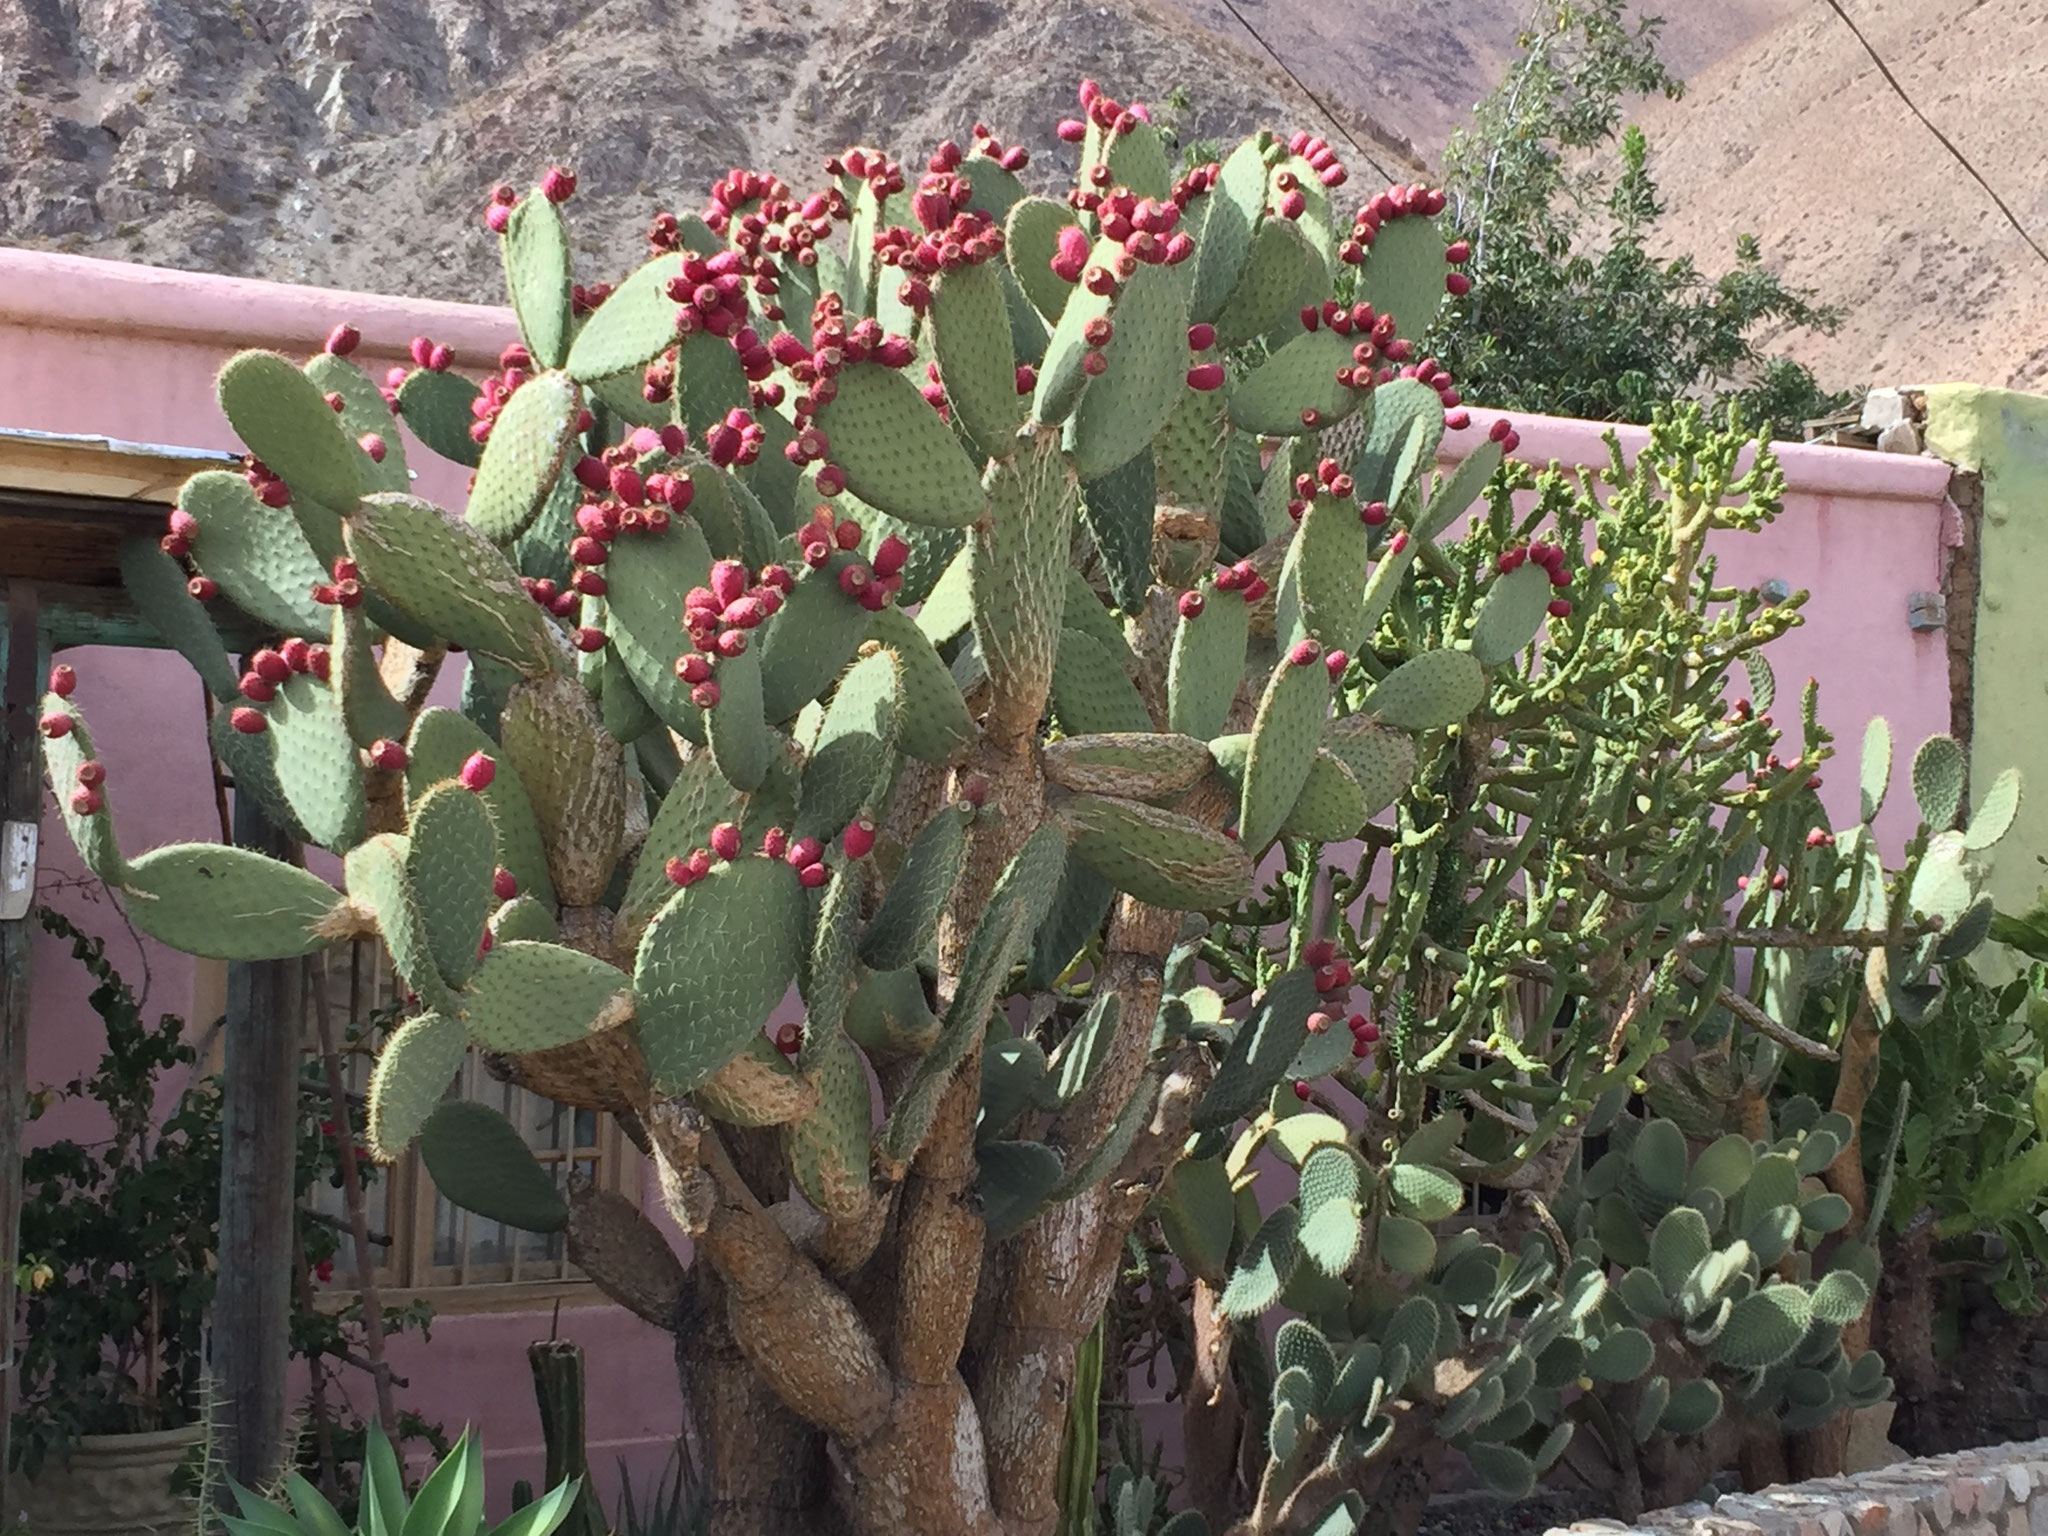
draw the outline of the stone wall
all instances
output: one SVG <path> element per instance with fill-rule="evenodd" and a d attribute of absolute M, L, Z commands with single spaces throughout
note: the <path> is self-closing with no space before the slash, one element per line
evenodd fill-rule
<path fill-rule="evenodd" d="M 1770 1488 L 1756 1494 L 1726 1494 L 1712 1504 L 1692 1503 L 1650 1513 L 1633 1526 L 1614 1520 L 1585 1520 L 1552 1531 L 1549 1536 L 1745 1536 L 2048 1536 L 2048 1438 L 1896 1463 L 1871 1472 Z"/>

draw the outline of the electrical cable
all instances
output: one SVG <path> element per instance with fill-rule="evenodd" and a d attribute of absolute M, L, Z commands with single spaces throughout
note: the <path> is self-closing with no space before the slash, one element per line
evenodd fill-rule
<path fill-rule="evenodd" d="M 1883 78 L 1902 102 L 1984 191 L 2015 231 L 2044 262 L 2048 262 L 2048 254 L 2022 224 L 2012 209 L 1963 153 L 1940 128 L 1936 126 L 1914 102 L 1858 25 L 1848 14 L 1840 0 L 1824 0 L 1849 29 L 1876 66 Z"/>
<path fill-rule="evenodd" d="M 1376 160 L 1356 139 L 1326 102 L 1301 79 L 1244 15 L 1233 0 L 1221 0 L 1222 4 L 1259 46 L 1316 107 L 1333 127 L 1368 165 L 1391 185 L 1401 180 Z"/>

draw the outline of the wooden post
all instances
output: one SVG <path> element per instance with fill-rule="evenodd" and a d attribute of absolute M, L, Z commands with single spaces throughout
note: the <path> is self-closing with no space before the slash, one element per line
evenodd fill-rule
<path fill-rule="evenodd" d="M 41 818 L 42 772 L 37 724 L 45 653 L 40 639 L 38 594 L 33 582 L 7 582 L 4 678 L 4 722 L 0 722 L 0 860 L 7 866 L 0 869 L 0 1518 L 11 1518 L 13 1507 L 9 1497 L 10 1427 L 15 1401 L 16 1269 L 22 1196 L 22 1140 L 25 1121 L 32 920 L 16 883 L 25 879 L 32 902 L 35 861 L 34 837 Z"/>
<path fill-rule="evenodd" d="M 217 1279 L 210 1330 L 212 1370 L 221 1402 L 219 1429 L 225 1441 L 223 1465 L 244 1486 L 262 1486 L 279 1470 L 291 1405 L 286 1383 L 291 1313 L 297 1089 L 304 1010 L 304 966 L 295 960 L 230 964 L 228 971 L 224 1039 L 223 1155 Z M 265 818 L 252 798 L 236 794 L 233 809 L 235 844 L 290 861 L 297 853 L 292 841 Z"/>

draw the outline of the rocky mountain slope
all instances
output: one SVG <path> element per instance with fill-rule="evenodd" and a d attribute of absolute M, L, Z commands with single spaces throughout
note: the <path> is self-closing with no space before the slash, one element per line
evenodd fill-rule
<path fill-rule="evenodd" d="M 1738 231 L 1759 235 L 1770 266 L 1846 310 L 1839 335 L 1785 337 L 1783 348 L 1811 364 L 1833 386 L 1962 380 L 2032 389 L 2048 388 L 2048 265 L 2017 236 L 1986 197 L 1889 90 L 1841 20 L 1817 1 L 1696 78 L 1683 102 L 1646 113 L 1659 179 L 1673 209 L 1666 239 L 1722 267 Z M 2048 123 L 2048 0 L 1852 0 L 1848 7 L 1913 98 L 1988 178 L 2043 247 L 2048 247 L 2048 182 L 2041 148 Z"/>

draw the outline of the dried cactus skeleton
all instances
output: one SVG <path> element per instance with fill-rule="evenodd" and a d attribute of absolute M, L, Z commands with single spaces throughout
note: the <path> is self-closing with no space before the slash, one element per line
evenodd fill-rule
<path fill-rule="evenodd" d="M 1242 1316 L 1277 1301 L 1297 1251 L 1368 1298 L 1385 1259 L 1428 1286 L 1283 1329 L 1268 1501 L 1247 1529 L 1292 1530 L 1347 1501 L 1344 1469 L 1412 1421 L 1521 1481 L 1567 1344 L 1598 1366 L 1656 1345 L 1767 1371 L 1750 1396 L 1868 1395 L 1867 1368 L 1803 1346 L 1761 1358 L 1746 1319 L 1782 1291 L 1844 1310 L 1848 1280 L 1765 1284 L 1725 1258 L 1765 1220 L 1730 1188 L 1702 1211 L 1659 1123 L 1637 1133 L 1615 1188 L 1644 1187 L 1624 1236 L 1610 1194 L 1587 1207 L 1608 1265 L 1647 1243 L 1661 1312 L 1628 1321 L 1606 1295 L 1602 1257 L 1432 1238 L 1478 1166 L 1453 1115 L 1419 1122 L 1427 1074 L 1405 1025 L 1384 1080 L 1398 1153 L 1345 1132 L 1300 1156 L 1302 1194 L 1243 1241 L 1233 1125 L 1284 1143 L 1311 1082 L 1363 1082 L 1411 956 L 1443 960 L 1421 909 L 1451 888 L 1409 862 L 1379 920 L 1316 940 L 1314 847 L 1351 840 L 1405 796 L 1546 626 L 1586 620 L 1563 542 L 1487 550 L 1483 583 L 1436 548 L 1519 441 L 1502 422 L 1448 476 L 1431 475 L 1441 436 L 1471 428 L 1452 381 L 1413 344 L 1464 277 L 1434 227 L 1441 195 L 1397 187 L 1338 218 L 1342 165 L 1319 139 L 1261 136 L 1177 178 L 1156 128 L 1088 83 L 1070 197 L 1029 196 L 1017 148 L 941 145 L 917 180 L 874 150 L 847 151 L 814 196 L 735 170 L 702 216 L 656 220 L 651 261 L 610 290 L 572 283 L 565 172 L 490 204 L 522 337 L 480 389 L 428 340 L 380 385 L 354 364 L 348 326 L 308 363 L 244 353 L 221 371 L 220 402 L 252 455 L 247 474 L 195 476 L 162 543 L 123 562 L 134 599 L 219 699 L 214 750 L 281 827 L 342 857 L 344 889 L 261 854 L 204 844 L 124 856 L 68 668 L 53 679 L 42 731 L 68 829 L 142 931 L 195 955 L 266 960 L 375 934 L 419 1001 L 378 1058 L 369 1132 L 383 1157 L 413 1144 L 456 1203 L 566 1240 L 591 1276 L 650 1321 L 689 1328 L 724 1533 L 841 1517 L 858 1532 L 1049 1532 L 1069 1385 L 1129 1233 L 1170 1176 L 1169 1223 Z M 631 1205 L 588 1189 L 558 1190 L 493 1111 L 443 1098 L 468 1048 L 537 1093 L 615 1113 L 651 1157 L 698 1257 L 689 1277 Z M 1553 1135 L 1643 1068 L 1651 1051 L 1623 1022 L 1601 1061 L 1526 1062 Z M 475 469 L 459 514 L 413 497 L 395 412 L 422 446 Z M 1251 1015 L 1199 984 L 1235 922 Z M 233 609 L 279 639 L 236 664 L 215 619 Z M 1701 1406 L 1690 1379 L 1635 1413 L 1646 1435 Z M 449 654 L 466 656 L 460 712 L 424 704 Z M 1259 904 L 1260 866 L 1277 843 L 1292 861 L 1280 907 Z M 1494 799 L 1533 818 L 1557 793 L 1534 780 Z M 1976 911 L 1959 844 L 1940 904 Z M 1285 957 L 1266 956 L 1246 923 L 1291 924 Z M 1672 1256 L 1682 1247 L 1730 1269 L 1710 1286 Z M 1337 1032 L 1355 974 L 1378 1004 Z M 1430 1010 L 1463 1014 L 1474 994 L 1443 987 Z M 1394 840 L 1438 848 L 1405 809 Z M 803 1020 L 763 1032 L 794 988 Z M 1412 1377 L 1429 1412 L 1394 1413 Z"/>

